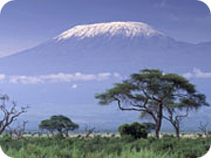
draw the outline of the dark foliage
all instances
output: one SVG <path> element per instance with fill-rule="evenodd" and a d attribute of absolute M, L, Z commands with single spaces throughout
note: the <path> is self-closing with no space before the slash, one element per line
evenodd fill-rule
<path fill-rule="evenodd" d="M 147 138 L 148 133 L 148 129 L 146 125 L 138 123 L 139 122 L 134 122 L 136 123 L 129 124 L 125 124 L 119 127 L 118 130 L 121 136 L 130 136 L 136 139 L 145 138 Z"/>

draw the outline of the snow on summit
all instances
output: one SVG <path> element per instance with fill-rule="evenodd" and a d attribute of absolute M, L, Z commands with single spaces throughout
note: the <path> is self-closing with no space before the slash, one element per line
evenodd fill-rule
<path fill-rule="evenodd" d="M 157 35 L 159 35 L 163 34 L 155 30 L 150 26 L 144 23 L 138 22 L 110 22 L 108 23 L 100 23 L 84 25 L 79 25 L 72 28 L 64 32 L 55 38 L 56 40 L 61 41 L 59 40 L 64 40 L 72 38 L 80 38 L 78 39 L 90 38 L 102 35 L 110 36 L 112 37 L 117 35 L 121 35 L 126 37 L 130 37 L 131 38 L 140 36 L 149 37 Z"/>

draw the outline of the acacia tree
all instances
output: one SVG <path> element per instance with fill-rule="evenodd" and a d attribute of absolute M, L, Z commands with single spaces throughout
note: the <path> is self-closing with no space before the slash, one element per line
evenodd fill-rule
<path fill-rule="evenodd" d="M 189 114 L 192 110 L 196 110 L 202 106 L 209 106 L 209 105 L 206 101 L 206 97 L 205 95 L 198 92 L 193 84 L 183 77 L 175 74 L 165 74 L 164 79 L 168 81 L 168 85 L 167 90 L 168 90 L 170 95 L 169 96 L 166 100 L 165 104 L 164 109 L 167 114 L 162 117 L 171 123 L 175 130 L 176 137 L 179 138 L 180 136 L 180 129 L 181 123 Z"/>
<path fill-rule="evenodd" d="M 39 126 L 40 129 L 44 129 L 51 132 L 52 134 L 55 130 L 56 131 L 58 132 L 60 136 L 64 136 L 62 135 L 68 136 L 68 132 L 76 129 L 79 128 L 79 125 L 73 122 L 72 121 L 72 120 L 65 116 L 61 115 L 54 115 L 56 116 L 51 116 L 50 119 L 45 120 L 41 121 L 41 122 Z"/>
<path fill-rule="evenodd" d="M 131 75 L 129 79 L 122 82 L 114 85 L 114 87 L 101 94 L 97 94 L 96 97 L 99 101 L 100 104 L 105 105 L 109 104 L 113 102 L 116 102 L 120 110 L 127 111 L 136 111 L 141 112 L 141 117 L 150 116 L 154 122 L 155 126 L 155 133 L 157 138 L 159 138 L 160 131 L 161 129 L 162 121 L 164 117 L 164 110 L 171 105 L 175 109 L 177 108 L 176 104 L 172 104 L 178 101 L 188 100 L 191 101 L 192 97 L 188 97 L 188 99 L 185 99 L 186 95 L 180 96 L 180 92 L 186 91 L 184 94 L 191 96 L 196 95 L 196 91 L 194 86 L 187 80 L 181 76 L 174 74 L 165 74 L 158 70 L 150 69 L 146 69 Z M 185 106 L 189 104 L 182 104 L 181 102 L 180 106 Z M 181 98 L 178 100 L 176 99 Z"/>
<path fill-rule="evenodd" d="M 164 116 L 164 120 L 165 119 L 170 122 L 173 127 L 174 127 L 176 136 L 178 138 L 180 138 L 181 124 L 183 120 L 189 116 L 190 111 L 195 110 L 196 110 L 203 105 L 208 106 L 209 106 L 209 104 L 205 102 L 205 96 L 198 94 L 199 95 L 192 96 L 190 101 L 186 98 L 178 104 L 176 106 L 174 102 L 174 106 L 169 105 L 165 107 L 167 112 L 167 115 Z"/>
<path fill-rule="evenodd" d="M 6 95 L 1 95 L 0 98 L 0 114 L 1 112 L 0 117 L 0 134 L 2 134 L 5 130 L 7 128 L 21 115 L 27 112 L 28 106 L 24 107 L 22 107 L 19 109 L 18 110 L 17 105 L 14 101 L 10 102 L 10 100 L 8 96 Z"/>

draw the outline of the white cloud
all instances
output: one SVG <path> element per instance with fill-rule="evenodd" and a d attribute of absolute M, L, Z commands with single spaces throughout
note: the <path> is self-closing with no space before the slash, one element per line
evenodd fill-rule
<path fill-rule="evenodd" d="M 6 79 L 6 75 L 4 74 L 0 74 L 0 81 L 5 80 Z"/>
<path fill-rule="evenodd" d="M 72 89 L 74 89 L 78 88 L 78 85 L 77 84 L 73 84 L 72 87 Z"/>
<path fill-rule="evenodd" d="M 43 79 L 42 81 L 39 77 L 31 76 L 11 76 L 10 78 L 9 76 L 9 81 L 10 83 L 19 84 L 17 83 L 26 84 L 32 84 L 43 83 Z"/>
<path fill-rule="evenodd" d="M 76 73 L 62 73 L 52 74 L 33 76 L 23 76 L 25 75 L 17 76 L 19 75 L 13 76 L 9 76 L 9 83 L 20 84 L 33 84 L 52 83 L 67 82 L 84 81 L 99 81 L 108 80 L 112 78 L 120 79 L 120 74 L 117 75 L 117 73 L 113 73 L 105 72 L 107 73 L 90 74 L 86 74 L 78 72 Z M 1 75 L 0 77 L 1 79 Z"/>
<path fill-rule="evenodd" d="M 115 72 L 114 74 L 113 72 L 114 77 L 119 78 L 121 79 L 122 77 L 119 73 Z"/>
<path fill-rule="evenodd" d="M 106 72 L 94 74 L 88 74 L 79 72 L 73 73 L 61 73 L 50 74 L 42 75 L 29 76 L 25 75 L 18 75 L 8 76 L 4 74 L 0 74 L 0 81 L 5 81 L 6 83 L 19 84 L 36 84 L 55 83 L 72 83 L 80 81 L 81 82 L 93 81 L 97 81 L 114 80 L 123 80 L 125 77 L 120 74 L 116 72 L 114 73 Z M 194 68 L 193 71 L 185 73 L 183 75 L 185 78 L 190 79 L 194 78 L 199 79 L 211 79 L 211 72 L 205 72 L 200 69 L 196 68 Z M 74 84 L 71 86 L 73 89 L 78 88 L 78 84 Z"/>
<path fill-rule="evenodd" d="M 98 80 L 108 80 L 112 75 L 113 74 L 106 72 L 108 73 L 99 73 L 97 76 Z"/>
<path fill-rule="evenodd" d="M 197 68 L 194 68 L 192 72 L 190 72 L 183 74 L 183 76 L 189 79 L 193 78 L 202 79 L 211 79 L 211 72 L 205 72 Z"/>

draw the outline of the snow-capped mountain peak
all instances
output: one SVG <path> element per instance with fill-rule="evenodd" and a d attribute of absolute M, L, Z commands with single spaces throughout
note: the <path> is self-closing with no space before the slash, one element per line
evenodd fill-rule
<path fill-rule="evenodd" d="M 84 25 L 79 25 L 72 28 L 64 32 L 55 38 L 57 41 L 61 41 L 69 39 L 74 38 L 82 39 L 95 37 L 99 36 L 104 35 L 112 37 L 118 35 L 125 37 L 129 37 L 130 38 L 143 36 L 145 37 L 149 37 L 163 34 L 158 31 L 157 31 L 150 26 L 144 23 L 138 22 L 110 22 L 108 23 L 100 23 Z"/>

